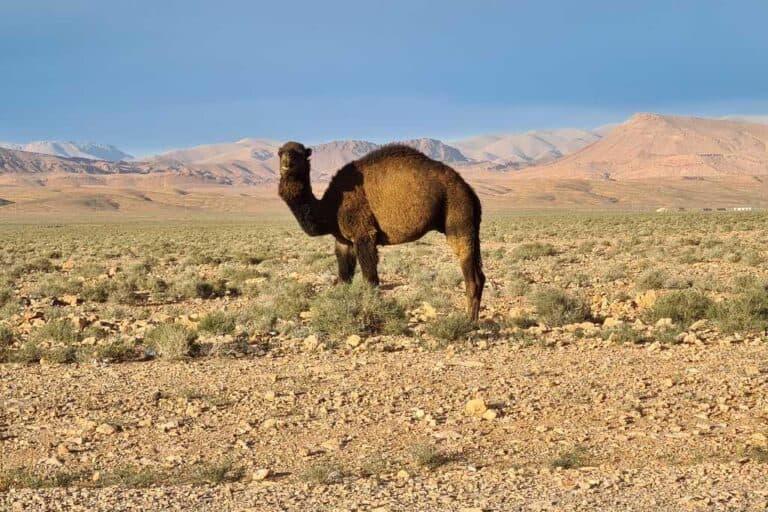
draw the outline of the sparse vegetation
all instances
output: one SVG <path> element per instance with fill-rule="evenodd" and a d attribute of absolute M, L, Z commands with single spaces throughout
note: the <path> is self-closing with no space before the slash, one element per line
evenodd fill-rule
<path fill-rule="evenodd" d="M 134 351 L 123 338 L 118 337 L 103 345 L 99 345 L 96 349 L 95 353 L 95 357 L 100 360 L 104 360 L 112 362 L 117 362 L 129 360 L 134 356 Z"/>
<path fill-rule="evenodd" d="M 746 223 L 736 216 L 523 214 L 510 221 L 489 215 L 483 225 L 483 259 L 488 278 L 480 321 L 474 325 L 464 313 L 463 285 L 453 256 L 438 233 L 419 242 L 381 250 L 381 288 L 367 288 L 357 272 L 353 285 L 335 285 L 334 257 L 325 238 L 309 238 L 289 224 L 172 224 L 62 226 L 34 238 L 17 226 L 0 225 L 0 287 L 0 372 L 6 380 L 0 491 L 66 486 L 79 488 L 55 492 L 81 501 L 105 494 L 224 496 L 227 488 L 260 494 L 275 489 L 327 496 L 358 491 L 363 485 L 395 492 L 466 473 L 471 480 L 527 482 L 540 478 L 578 500 L 603 492 L 603 472 L 649 465 L 664 478 L 668 454 L 680 460 L 672 472 L 690 489 L 701 462 L 711 461 L 706 477 L 719 478 L 721 463 L 736 461 L 748 487 L 767 459 L 760 416 L 745 413 L 757 406 L 766 374 L 764 333 L 768 325 L 768 289 L 764 280 L 768 214 L 759 213 Z M 465 409 L 469 397 L 483 397 L 489 415 L 469 414 Z M 545 250 L 512 257 L 513 250 L 535 239 Z M 642 468 L 631 476 L 635 482 L 651 482 Z M 487 442 L 469 444 L 458 436 L 483 436 Z M 514 429 L 516 443 L 495 443 Z M 197 283 L 212 284 L 213 292 L 198 294 Z M 733 497 L 732 509 L 746 504 Z"/>
<path fill-rule="evenodd" d="M 156 326 L 147 333 L 145 341 L 148 349 L 153 352 L 159 357 L 172 360 L 177 360 L 185 358 L 191 355 L 194 347 L 193 343 L 196 338 L 196 334 L 188 328 L 182 325 L 173 323 L 163 323 Z"/>
<path fill-rule="evenodd" d="M 513 261 L 524 260 L 532 260 L 547 256 L 552 256 L 558 254 L 555 248 L 552 244 L 539 242 L 523 243 L 517 247 L 511 252 L 510 256 Z"/>
<path fill-rule="evenodd" d="M 734 297 L 712 305 L 708 311 L 708 315 L 723 332 L 747 331 L 751 330 L 758 331 L 768 329 L 768 284 L 757 282 L 750 282 L 738 293 Z"/>
<path fill-rule="evenodd" d="M 713 302 L 701 292 L 694 290 L 683 290 L 681 291 L 675 291 L 661 297 L 647 313 L 646 318 L 651 321 L 656 321 L 663 318 L 670 318 L 675 323 L 686 325 L 705 317 Z"/>
<path fill-rule="evenodd" d="M 304 481 L 310 483 L 324 485 L 336 484 L 342 482 L 345 475 L 343 468 L 339 464 L 328 462 L 314 465 L 307 469 L 301 476 Z"/>
<path fill-rule="evenodd" d="M 199 484 L 209 484 L 218 485 L 229 482 L 234 482 L 242 479 L 245 470 L 228 459 L 217 463 L 206 463 L 196 468 L 192 478 L 192 483 Z"/>
<path fill-rule="evenodd" d="M 535 292 L 531 298 L 532 303 L 536 309 L 539 318 L 545 323 L 552 326 L 558 326 L 585 321 L 590 318 L 590 308 L 583 299 L 556 288 L 548 288 Z"/>
<path fill-rule="evenodd" d="M 666 274 L 660 270 L 649 270 L 639 276 L 636 284 L 638 289 L 641 290 L 662 289 L 667 279 Z"/>
<path fill-rule="evenodd" d="M 431 335 L 443 341 L 455 341 L 466 337 L 474 330 L 475 326 L 474 322 L 465 314 L 456 312 L 449 315 L 443 318 L 437 318 L 430 323 L 427 328 L 427 332 Z"/>
<path fill-rule="evenodd" d="M 312 314 L 311 321 L 312 327 L 318 331 L 333 337 L 339 337 L 354 334 L 395 334 L 402 333 L 407 326 L 404 308 L 397 301 L 383 297 L 379 290 L 370 286 L 364 282 L 359 280 L 349 284 L 343 284 L 329 289 L 321 294 L 312 302 L 311 309 Z"/>
<path fill-rule="evenodd" d="M 585 466 L 590 465 L 590 458 L 588 450 L 585 447 L 577 446 L 566 451 L 562 452 L 552 459 L 550 463 L 551 467 L 566 469 L 574 469 Z"/>
<path fill-rule="evenodd" d="M 442 466 L 450 461 L 450 457 L 445 454 L 437 447 L 428 443 L 421 443 L 412 447 L 411 452 L 414 462 L 419 467 L 423 467 L 432 470 L 434 470 Z"/>
<path fill-rule="evenodd" d="M 216 311 L 218 312 L 209 313 L 201 319 L 198 325 L 199 330 L 207 333 L 221 335 L 230 334 L 234 333 L 236 325 L 236 320 L 234 316 L 222 311 Z"/>
<path fill-rule="evenodd" d="M 58 342 L 66 344 L 74 343 L 78 338 L 78 333 L 71 321 L 65 318 L 53 319 L 37 329 L 32 334 L 32 339 L 41 342 Z"/>
<path fill-rule="evenodd" d="M 13 329 L 6 325 L 0 324 L 0 350 L 4 349 L 10 346 L 14 342 L 16 335 Z"/>

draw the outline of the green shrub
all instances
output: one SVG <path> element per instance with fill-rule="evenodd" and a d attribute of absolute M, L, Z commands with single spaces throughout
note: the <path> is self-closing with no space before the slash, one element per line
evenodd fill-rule
<path fill-rule="evenodd" d="M 205 463 L 197 467 L 192 477 L 192 483 L 201 485 L 208 484 L 219 485 L 225 483 L 238 481 L 244 476 L 245 470 L 240 466 L 235 465 L 232 461 L 226 461 L 215 463 Z"/>
<path fill-rule="evenodd" d="M 639 290 L 662 289 L 667 279 L 666 274 L 660 270 L 649 270 L 642 274 L 637 280 L 636 285 Z"/>
<path fill-rule="evenodd" d="M 13 329 L 6 325 L 0 323 L 0 349 L 6 348 L 13 344 L 15 339 L 16 335 Z"/>
<path fill-rule="evenodd" d="M 81 292 L 81 297 L 88 302 L 105 303 L 109 298 L 110 293 L 109 286 L 105 283 L 98 283 L 85 286 Z"/>
<path fill-rule="evenodd" d="M 619 343 L 641 343 L 647 340 L 644 333 L 635 329 L 631 325 L 624 325 L 608 329 L 603 329 L 600 334 L 603 339 L 607 340 L 612 338 Z"/>
<path fill-rule="evenodd" d="M 522 329 L 526 329 L 537 325 L 538 323 L 535 318 L 531 317 L 529 314 L 525 313 L 515 316 L 510 317 L 505 321 L 510 325 Z"/>
<path fill-rule="evenodd" d="M 273 294 L 272 304 L 275 314 L 280 318 L 287 320 L 295 318 L 302 312 L 308 310 L 310 306 L 310 300 L 313 295 L 313 291 L 311 285 L 292 280 L 287 281 L 279 284 L 279 288 Z"/>
<path fill-rule="evenodd" d="M 67 278 L 57 274 L 50 274 L 41 278 L 34 293 L 38 297 L 60 297 L 66 294 L 78 294 L 82 287 L 82 283 L 74 279 Z"/>
<path fill-rule="evenodd" d="M 425 443 L 415 445 L 411 450 L 411 454 L 413 457 L 415 464 L 419 467 L 424 467 L 433 470 L 451 461 L 449 457 L 432 444 Z"/>
<path fill-rule="evenodd" d="M 713 304 L 708 312 L 708 317 L 724 332 L 759 330 L 768 329 L 768 285 L 753 282 L 734 297 L 718 303 Z"/>
<path fill-rule="evenodd" d="M 408 327 L 404 309 L 396 300 L 384 298 L 377 288 L 372 287 L 363 281 L 359 280 L 349 284 L 340 284 L 331 288 L 313 300 L 311 307 L 312 316 L 311 321 L 312 327 L 318 331 L 333 336 L 344 336 L 352 334 L 396 334 L 401 333 Z"/>
<path fill-rule="evenodd" d="M 645 316 L 647 320 L 655 322 L 662 318 L 671 318 L 673 322 L 683 325 L 687 325 L 705 317 L 713 302 L 702 293 L 696 290 L 682 290 L 670 293 L 659 298 L 653 306 L 647 310 Z"/>
<path fill-rule="evenodd" d="M 4 306 L 11 301 L 14 295 L 12 288 L 8 286 L 0 286 L 0 307 Z"/>
<path fill-rule="evenodd" d="M 566 469 L 573 469 L 585 466 L 591 463 L 588 451 L 584 447 L 578 446 L 570 450 L 561 453 L 552 460 L 550 464 L 552 467 Z"/>
<path fill-rule="evenodd" d="M 94 356 L 100 360 L 105 360 L 115 362 L 123 361 L 131 359 L 134 353 L 134 351 L 123 339 L 117 338 L 104 345 L 99 345 L 96 349 Z"/>
<path fill-rule="evenodd" d="M 37 328 L 31 334 L 33 339 L 40 342 L 58 342 L 68 344 L 75 343 L 78 339 L 78 331 L 70 320 L 66 318 L 56 318 Z"/>
<path fill-rule="evenodd" d="M 218 311 L 205 315 L 200 321 L 198 327 L 199 330 L 213 334 L 224 335 L 233 333 L 236 326 L 236 321 L 234 316 L 222 311 Z"/>
<path fill-rule="evenodd" d="M 171 360 L 176 360 L 183 359 L 191 355 L 194 348 L 193 342 L 196 338 L 196 334 L 188 328 L 180 324 L 172 323 L 161 323 L 154 327 L 146 334 L 145 341 L 147 348 L 152 351 L 159 357 Z"/>
<path fill-rule="evenodd" d="M 514 249 L 510 254 L 510 258 L 515 261 L 524 260 L 531 260 L 546 256 L 552 256 L 558 254 L 553 244 L 537 242 L 531 242 L 522 244 Z"/>
<path fill-rule="evenodd" d="M 28 364 L 30 363 L 39 362 L 43 354 L 42 350 L 36 342 L 31 340 L 24 343 L 18 350 L 14 351 L 9 354 L 9 359 L 11 362 L 24 363 Z"/>
<path fill-rule="evenodd" d="M 309 468 L 301 476 L 302 480 L 309 483 L 324 485 L 328 485 L 342 482 L 345 475 L 344 469 L 340 465 L 332 463 L 322 463 Z"/>
<path fill-rule="evenodd" d="M 426 328 L 427 333 L 439 339 L 446 341 L 455 341 L 466 337 L 474 330 L 475 326 L 474 322 L 464 313 L 453 313 L 444 318 L 438 318 L 432 321 Z"/>
<path fill-rule="evenodd" d="M 558 326 L 585 321 L 591 317 L 589 305 L 580 297 L 574 296 L 558 288 L 548 288 L 537 292 L 531 297 L 531 301 L 536 309 L 539 318 L 548 325 L 553 326 Z"/>
<path fill-rule="evenodd" d="M 78 352 L 76 348 L 70 345 L 64 345 L 66 346 L 55 347 L 44 352 L 41 357 L 51 362 L 59 364 L 70 364 L 76 362 L 78 359 Z"/>

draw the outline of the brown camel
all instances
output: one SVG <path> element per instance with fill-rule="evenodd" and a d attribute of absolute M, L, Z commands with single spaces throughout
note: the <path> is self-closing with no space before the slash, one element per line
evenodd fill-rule
<path fill-rule="evenodd" d="M 377 268 L 378 256 L 377 246 L 399 244 L 416 240 L 432 230 L 443 232 L 460 262 L 465 283 L 469 315 L 474 320 L 478 319 L 485 276 L 482 271 L 479 232 L 481 217 L 480 201 L 473 190 L 454 169 L 405 145 L 390 145 L 384 146 L 344 166 L 335 174 L 321 200 L 314 197 L 310 182 L 310 149 L 297 142 L 288 142 L 279 149 L 280 167 L 279 195 L 286 202 L 304 231 L 310 236 L 333 235 L 336 240 L 335 248 L 340 282 L 351 282 L 358 261 L 365 279 L 374 286 L 379 284 Z"/>

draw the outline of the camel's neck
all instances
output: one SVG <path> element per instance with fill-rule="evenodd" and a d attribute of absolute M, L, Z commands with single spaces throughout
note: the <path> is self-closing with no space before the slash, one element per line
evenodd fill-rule
<path fill-rule="evenodd" d="M 322 202 L 315 197 L 312 191 L 308 171 L 305 179 L 293 177 L 281 177 L 279 185 L 279 194 L 289 207 L 305 233 L 311 236 L 318 236 L 331 233 L 330 223 L 325 214 Z"/>

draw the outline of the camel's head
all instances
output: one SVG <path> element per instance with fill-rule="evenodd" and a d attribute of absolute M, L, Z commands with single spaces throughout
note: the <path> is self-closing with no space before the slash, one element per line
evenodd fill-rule
<path fill-rule="evenodd" d="M 278 153 L 280 161 L 280 172 L 281 176 L 293 175 L 299 177 L 305 172 L 308 172 L 310 167 L 309 160 L 312 150 L 297 142 L 287 142 L 279 149 Z"/>

